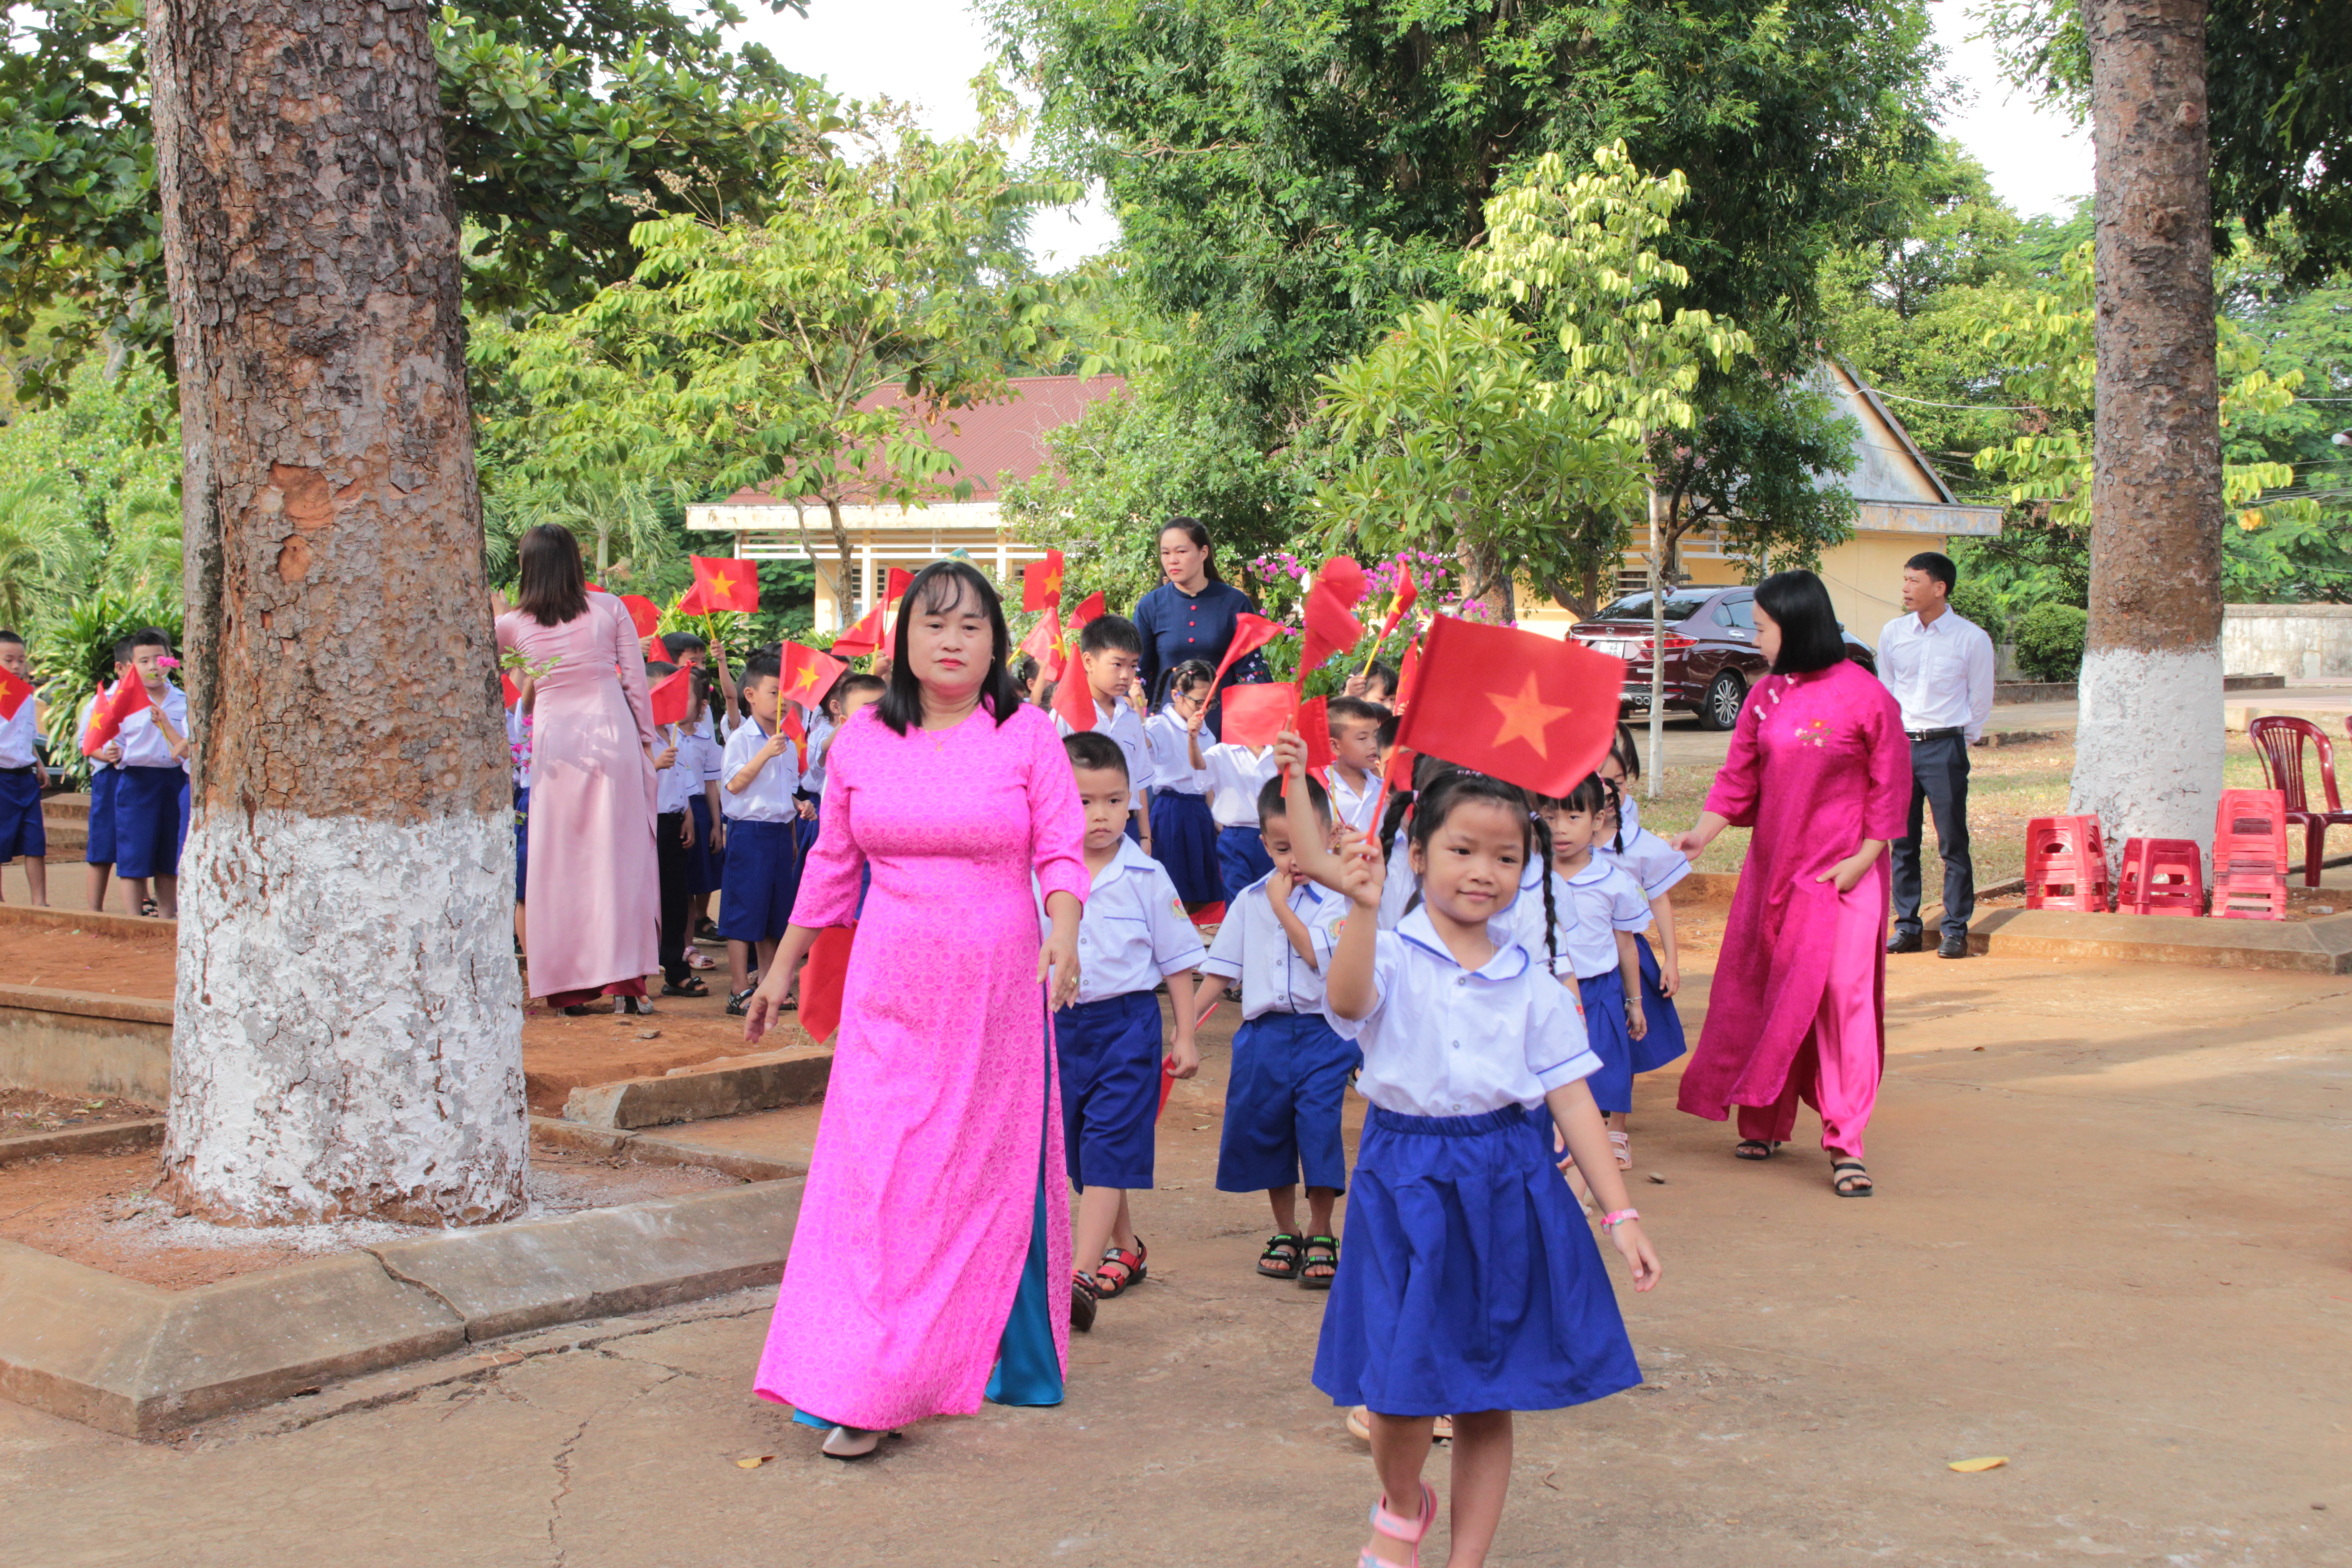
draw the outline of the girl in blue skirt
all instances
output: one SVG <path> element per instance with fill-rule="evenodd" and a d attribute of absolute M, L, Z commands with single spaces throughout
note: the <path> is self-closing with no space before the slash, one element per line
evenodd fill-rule
<path fill-rule="evenodd" d="M 1306 789 L 1291 789 L 1292 836 L 1306 868 L 1351 901 L 1327 966 L 1326 1015 L 1364 1050 L 1360 1089 L 1370 1102 L 1350 1200 L 1347 1246 L 1322 1327 L 1313 1382 L 1340 1405 L 1364 1404 L 1381 1491 L 1361 1568 L 1416 1563 L 1436 1501 L 1421 1477 L 1437 1415 L 1453 1416 L 1451 1560 L 1456 1566 L 1482 1563 L 1499 1523 L 1512 1461 L 1512 1411 L 1582 1404 L 1641 1382 L 1600 1254 L 1553 1163 L 1554 1129 L 1607 1210 L 1601 1221 L 1641 1291 L 1656 1284 L 1659 1261 L 1642 1234 L 1586 1079 L 1601 1066 L 1587 1046 L 1574 998 L 1523 944 L 1488 926 L 1517 899 L 1522 869 L 1540 848 L 1540 829 L 1525 792 L 1486 775 L 1454 771 L 1419 795 L 1408 854 L 1418 894 L 1392 932 L 1377 925 L 1385 872 L 1376 849 L 1351 840 L 1344 857 L 1322 849 Z M 1281 766 L 1303 773 L 1305 745 L 1291 734 L 1280 742 Z"/>
<path fill-rule="evenodd" d="M 1680 988 L 1677 934 L 1672 889 L 1691 874 L 1691 860 L 1640 824 L 1638 804 L 1629 786 L 1640 778 L 1640 762 L 1632 730 L 1621 721 L 1615 743 L 1597 771 L 1618 793 L 1613 816 L 1604 824 L 1594 852 L 1625 870 L 1640 887 L 1648 904 L 1659 943 L 1654 950 L 1646 933 L 1633 938 L 1640 971 L 1640 993 L 1648 1030 L 1642 1046 L 1645 1058 L 1663 1063 L 1683 1055 L 1687 1038 L 1674 999 Z M 1620 1152 L 1630 1169 L 1630 1142 Z"/>
<path fill-rule="evenodd" d="M 1165 703 L 1144 727 L 1153 772 L 1150 796 L 1151 856 L 1166 869 L 1189 913 L 1224 899 L 1223 879 L 1218 854 L 1219 826 L 1209 805 L 1207 773 L 1192 766 L 1191 751 L 1197 718 L 1212 692 L 1214 670 L 1203 661 L 1188 659 L 1169 673 Z"/>

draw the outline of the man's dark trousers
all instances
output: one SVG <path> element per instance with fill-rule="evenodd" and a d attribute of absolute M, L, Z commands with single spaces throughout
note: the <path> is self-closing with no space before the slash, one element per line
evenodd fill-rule
<path fill-rule="evenodd" d="M 1974 909 L 1974 887 L 1967 824 L 1967 801 L 1969 767 L 1966 733 L 1958 728 L 1915 734 L 1910 741 L 1913 781 L 1906 835 L 1893 847 L 1894 935 L 1915 938 L 1921 934 L 1923 807 L 1931 807 L 1944 873 L 1942 934 L 1965 938 Z"/>

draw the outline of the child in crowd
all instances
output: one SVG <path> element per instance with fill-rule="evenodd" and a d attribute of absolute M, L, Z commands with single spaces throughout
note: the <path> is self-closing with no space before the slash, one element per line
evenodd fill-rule
<path fill-rule="evenodd" d="M 0 866 L 22 857 L 32 906 L 47 907 L 46 830 L 41 805 L 43 774 L 36 751 L 40 705 L 36 696 L 23 696 L 13 715 L 0 721 Z M 0 667 L 23 684 L 31 684 L 27 648 L 19 633 L 0 628 Z"/>
<path fill-rule="evenodd" d="M 1335 824 L 1360 835 L 1370 836 L 1380 826 L 1371 816 L 1380 795 L 1381 751 L 1380 734 L 1383 722 L 1391 717 L 1385 709 L 1363 699 L 1343 696 L 1328 700 L 1328 738 L 1334 758 L 1328 771 Z"/>
<path fill-rule="evenodd" d="M 1156 783 L 1142 717 L 1128 700 L 1141 660 L 1141 638 L 1133 623 L 1125 617 L 1106 614 L 1087 622 L 1079 633 L 1077 647 L 1081 671 L 1075 677 L 1086 681 L 1095 706 L 1094 733 L 1104 734 L 1117 743 L 1125 759 L 1130 781 L 1130 816 L 1126 830 L 1150 855 L 1153 846 L 1150 820 L 1150 788 Z M 1071 726 L 1056 712 L 1056 728 L 1066 737 L 1073 732 Z"/>
<path fill-rule="evenodd" d="M 115 858 L 115 804 L 121 772 L 101 755 L 89 758 L 90 773 L 88 840 L 85 854 L 89 909 L 102 912 Z M 98 703 L 112 688 L 102 683 L 83 704 L 77 718 L 75 737 L 86 736 Z M 119 638 L 111 653 L 113 680 L 118 683 L 131 673 L 130 637 Z"/>
<path fill-rule="evenodd" d="M 1649 903 L 1660 946 L 1654 952 L 1646 935 L 1637 934 L 1634 940 L 1641 966 L 1641 992 L 1650 1033 L 1644 1043 L 1645 1052 L 1662 1061 L 1680 1057 L 1685 1047 L 1685 1034 L 1673 998 L 1679 990 L 1678 950 L 1671 889 L 1691 873 L 1689 859 L 1639 824 L 1638 805 L 1628 786 L 1641 776 L 1639 755 L 1632 728 L 1621 721 L 1611 752 L 1598 771 L 1617 792 L 1618 805 L 1613 821 L 1603 826 L 1607 836 L 1596 845 L 1596 852 L 1625 869 L 1640 886 Z"/>
<path fill-rule="evenodd" d="M 686 770 L 689 786 L 686 804 L 694 838 L 684 858 L 687 892 L 685 960 L 690 971 L 713 969 L 716 963 L 695 944 L 700 939 L 716 940 L 716 929 L 708 920 L 709 896 L 719 889 L 723 865 L 723 833 L 719 791 L 723 771 L 723 748 L 715 737 L 714 710 L 719 699 L 716 679 L 709 668 L 694 668 L 688 716 L 681 728 L 679 768 Z"/>
<path fill-rule="evenodd" d="M 660 647 L 674 668 L 696 669 L 713 675 L 721 700 L 731 707 L 736 695 L 736 686 L 729 672 L 722 647 L 715 649 L 701 637 L 694 633 L 679 631 L 665 634 L 659 639 Z"/>
<path fill-rule="evenodd" d="M 691 732 L 693 677 L 688 677 L 689 706 L 686 721 L 656 728 L 654 757 L 656 794 L 656 858 L 658 879 L 658 954 L 663 975 L 662 995 L 698 998 L 709 995 L 708 986 L 693 973 L 686 956 L 691 944 L 688 922 L 688 859 L 698 847 L 689 802 L 703 787 Z M 649 683 L 675 676 L 678 667 L 654 660 L 646 667 Z"/>
<path fill-rule="evenodd" d="M 742 1016 L 751 990 L 770 962 L 789 921 L 798 882 L 797 832 L 801 761 L 795 743 L 777 727 L 781 661 L 764 651 L 746 660 L 741 692 L 751 715 L 726 743 L 722 802 L 728 841 L 719 930 L 728 942 L 730 971 L 729 1015 Z"/>
<path fill-rule="evenodd" d="M 172 657 L 169 636 L 152 626 L 131 636 L 131 675 L 145 686 L 151 705 L 131 715 L 99 756 L 121 770 L 115 800 L 115 871 L 137 913 L 176 920 L 178 864 L 182 827 L 183 788 L 187 776 L 186 699 L 159 660 Z"/>
<path fill-rule="evenodd" d="M 1244 889 L 1265 877 L 1274 868 L 1262 838 L 1257 804 L 1265 783 L 1274 776 L 1275 763 L 1271 748 L 1221 742 L 1203 748 L 1200 738 L 1207 708 L 1202 704 L 1186 718 L 1187 759 L 1194 772 L 1204 777 L 1210 791 L 1211 810 L 1218 829 L 1217 848 L 1223 900 L 1230 906 L 1238 900 Z"/>
<path fill-rule="evenodd" d="M 1202 1016 L 1233 981 L 1240 981 L 1244 1021 L 1234 1036 L 1215 1185 L 1220 1192 L 1265 1192 L 1276 1228 L 1256 1264 L 1259 1274 L 1314 1289 L 1328 1289 L 1338 1267 L 1339 1243 L 1330 1223 L 1334 1204 L 1347 1184 L 1341 1118 L 1343 1092 L 1360 1058 L 1354 1046 L 1333 1032 L 1323 1014 L 1324 964 L 1334 923 L 1347 912 L 1344 900 L 1304 879 L 1296 846 L 1311 832 L 1320 851 L 1331 832 L 1328 794 L 1311 777 L 1293 782 L 1292 796 L 1306 805 L 1287 815 L 1279 779 L 1267 778 L 1255 799 L 1270 869 L 1234 894 L 1202 968 L 1194 1016 Z M 1297 1226 L 1297 1186 L 1303 1173 L 1310 1216 L 1304 1235 Z"/>
<path fill-rule="evenodd" d="M 1412 899 L 1416 885 L 1410 868 L 1411 838 L 1409 828 L 1419 797 L 1455 765 L 1423 752 L 1413 758 L 1409 788 L 1391 790 L 1380 826 L 1378 847 L 1385 863 L 1382 902 L 1379 919 L 1382 930 L 1395 930 Z M 1540 868 L 1530 876 L 1540 877 Z"/>
<path fill-rule="evenodd" d="M 1648 1018 L 1642 1004 L 1636 933 L 1647 928 L 1652 914 L 1640 885 L 1625 871 L 1594 851 L 1615 793 L 1597 773 L 1586 776 L 1566 797 L 1540 804 L 1552 837 L 1554 879 L 1549 890 L 1556 907 L 1557 969 L 1564 981 L 1572 973 L 1580 991 L 1590 1043 L 1601 1066 L 1588 1080 L 1592 1096 L 1610 1123 L 1609 1138 L 1619 1169 L 1632 1168 L 1628 1124 L 1633 1076 L 1664 1065 L 1680 1052 L 1649 1041 Z M 1542 917 L 1530 909 L 1517 922 L 1523 933 Z"/>
<path fill-rule="evenodd" d="M 526 675 L 512 679 L 517 694 L 505 717 L 512 771 L 516 868 L 514 922 L 517 954 L 527 952 L 527 875 L 529 839 L 529 810 L 531 778 L 532 703 L 535 682 Z"/>
<path fill-rule="evenodd" d="M 1213 668 L 1201 660 L 1186 660 L 1169 673 L 1165 705 L 1144 725 L 1152 765 L 1151 837 L 1154 857 L 1163 865 L 1188 910 L 1195 912 L 1223 900 L 1224 892 L 1218 855 L 1218 825 L 1207 800 L 1208 778 L 1192 764 L 1189 724 L 1205 704 L 1213 677 Z"/>
<path fill-rule="evenodd" d="M 1659 1261 L 1643 1236 L 1585 1080 L 1599 1069 L 1568 999 L 1520 942 L 1494 934 L 1538 846 L 1527 795 L 1504 782 L 1459 770 L 1441 775 L 1418 800 L 1409 844 L 1417 897 L 1395 931 L 1377 927 L 1385 874 L 1379 857 L 1356 845 L 1342 858 L 1312 843 L 1317 824 L 1300 790 L 1305 745 L 1286 735 L 1283 762 L 1294 782 L 1288 814 L 1307 874 L 1343 887 L 1351 909 L 1328 955 L 1326 1014 L 1364 1049 L 1360 1091 L 1370 1102 L 1349 1212 L 1349 1252 L 1323 1319 L 1312 1380 L 1339 1405 L 1365 1404 L 1380 1494 L 1363 1563 L 1413 1563 L 1433 1518 L 1434 1494 L 1421 1479 L 1435 1416 L 1453 1416 L 1450 1563 L 1483 1563 L 1500 1521 L 1512 1466 L 1512 1412 L 1587 1403 L 1642 1381 L 1600 1255 L 1554 1170 L 1554 1131 L 1608 1209 L 1601 1222 L 1643 1291 L 1657 1283 Z"/>
<path fill-rule="evenodd" d="M 1053 1016 L 1067 1171 L 1080 1199 L 1074 1232 L 1073 1327 L 1090 1329 L 1097 1300 L 1118 1296 L 1147 1277 L 1148 1249 L 1134 1230 L 1129 1194 L 1154 1185 L 1154 1129 L 1160 1097 L 1162 1026 L 1156 988 L 1167 982 L 1175 1022 L 1167 1060 L 1173 1077 L 1190 1079 L 1199 1070 L 1191 973 L 1205 956 L 1197 931 L 1185 915 L 1167 872 L 1125 836 L 1131 791 L 1121 748 L 1101 732 L 1079 732 L 1064 739 L 1086 816 L 1083 854 L 1092 879 L 1078 932 L 1079 984 L 1076 999 Z"/>
<path fill-rule="evenodd" d="M 1347 696 L 1366 700 L 1384 709 L 1394 709 L 1398 688 L 1397 671 L 1383 663 L 1374 661 L 1360 674 L 1348 678 L 1343 689 Z"/>

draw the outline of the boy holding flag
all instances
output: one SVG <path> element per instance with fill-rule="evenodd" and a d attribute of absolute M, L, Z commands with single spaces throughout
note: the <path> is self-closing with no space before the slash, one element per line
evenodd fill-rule
<path fill-rule="evenodd" d="M 46 831 L 41 814 L 41 770 L 35 752 L 39 704 L 30 685 L 27 649 L 22 637 L 13 630 L 0 629 L 0 864 L 23 857 L 31 904 L 47 907 Z"/>

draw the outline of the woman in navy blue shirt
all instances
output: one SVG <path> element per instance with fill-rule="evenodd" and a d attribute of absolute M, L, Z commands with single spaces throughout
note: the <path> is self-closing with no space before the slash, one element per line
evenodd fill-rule
<path fill-rule="evenodd" d="M 1249 595 L 1223 582 L 1217 573 L 1208 530 L 1192 518 L 1171 518 L 1159 535 L 1159 556 L 1168 581 L 1142 596 L 1132 617 L 1144 643 L 1139 674 L 1155 709 L 1164 696 L 1160 688 L 1165 673 L 1188 659 L 1203 659 L 1213 668 L 1222 662 L 1237 631 L 1236 616 L 1259 611 Z M 1236 662 L 1223 685 L 1266 680 L 1269 677 L 1260 655 L 1254 651 Z M 1221 703 L 1213 701 L 1204 724 L 1213 734 L 1220 734 Z"/>

